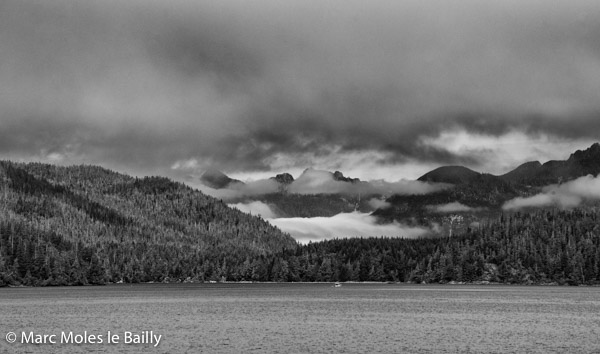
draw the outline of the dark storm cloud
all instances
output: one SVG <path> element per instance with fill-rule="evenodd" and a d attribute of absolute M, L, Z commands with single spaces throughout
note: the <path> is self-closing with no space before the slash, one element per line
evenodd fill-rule
<path fill-rule="evenodd" d="M 163 32 L 145 38 L 149 43 L 148 47 L 150 54 L 155 62 L 164 65 L 165 69 L 172 69 L 177 71 L 185 78 L 190 78 L 206 75 L 210 72 L 222 81 L 231 81 L 231 83 L 239 83 L 260 73 L 260 64 L 244 46 L 231 38 L 220 38 L 218 28 L 216 31 L 199 24 L 194 28 L 183 28 L 179 26 L 172 28 L 165 28 Z"/>
<path fill-rule="evenodd" d="M 60 154 L 73 163 L 84 161 L 146 173 L 164 173 L 177 161 L 194 160 L 199 167 L 213 165 L 228 171 L 269 170 L 276 155 L 299 156 L 368 151 L 382 151 L 381 164 L 395 164 L 417 159 L 439 163 L 477 165 L 484 157 L 476 152 L 458 154 L 422 141 L 453 129 L 498 136 L 516 130 L 570 139 L 595 138 L 600 134 L 599 105 L 600 85 L 599 4 L 594 1 L 401 1 L 263 1 L 256 3 L 233 1 L 114 1 L 84 2 L 72 0 L 43 1 L 17 0 L 0 3 L 0 154 L 21 157 Z"/>

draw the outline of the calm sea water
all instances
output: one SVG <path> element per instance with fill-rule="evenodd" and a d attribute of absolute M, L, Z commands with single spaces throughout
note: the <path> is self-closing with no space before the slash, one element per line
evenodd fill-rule
<path fill-rule="evenodd" d="M 120 353 L 440 353 L 600 353 L 600 288 L 442 285 L 345 284 L 339 289 L 329 284 L 142 284 L 96 287 L 26 288 L 0 288 L 0 353 L 78 353 L 97 352 Z M 22 332 L 44 335 L 58 343 L 34 344 L 22 343 Z M 137 335 L 140 342 L 145 341 L 145 330 L 162 337 L 158 347 L 151 343 L 125 343 L 126 332 L 131 332 L 130 341 Z M 72 339 L 95 336 L 95 344 L 61 343 L 63 332 L 67 339 L 72 331 Z M 7 342 L 4 335 L 14 331 L 18 338 L 12 345 Z M 107 343 L 107 332 L 117 336 L 119 343 Z"/>

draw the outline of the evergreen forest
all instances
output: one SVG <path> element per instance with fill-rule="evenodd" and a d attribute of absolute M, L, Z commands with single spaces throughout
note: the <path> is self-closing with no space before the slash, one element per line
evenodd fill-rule
<path fill-rule="evenodd" d="M 564 284 L 575 285 L 600 283 L 600 208 L 589 206 L 573 210 L 542 209 L 526 212 L 504 213 L 482 220 L 479 224 L 451 237 L 425 237 L 417 239 L 385 238 L 379 237 L 340 239 L 302 245 L 258 216 L 249 215 L 229 207 L 223 202 L 184 185 L 161 177 L 135 178 L 95 166 L 63 167 L 37 163 L 27 164 L 1 161 L 0 169 L 0 286 L 41 286 L 152 282 L 242 281 L 304 282 L 364 281 L 429 283 L 480 282 L 527 284 Z"/>

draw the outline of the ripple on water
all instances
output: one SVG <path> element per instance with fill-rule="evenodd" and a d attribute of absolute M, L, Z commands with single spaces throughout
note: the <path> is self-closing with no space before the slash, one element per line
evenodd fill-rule
<path fill-rule="evenodd" d="M 115 344 L 41 345 L 0 343 L 0 352 L 21 353 L 55 352 L 74 353 L 101 352 L 148 353 L 364 353 L 368 352 L 391 353 L 600 353 L 600 288 L 484 286 L 427 286 L 380 284 L 346 284 L 338 289 L 326 284 L 142 284 L 99 287 L 55 288 L 22 288 L 0 289 L 0 312 L 2 316 L 1 331 L 33 331 L 37 333 L 84 332 L 96 334 L 150 331 L 162 335 L 160 346 Z"/>

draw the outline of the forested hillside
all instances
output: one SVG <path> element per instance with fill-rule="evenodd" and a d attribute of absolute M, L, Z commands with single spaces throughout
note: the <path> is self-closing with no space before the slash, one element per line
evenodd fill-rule
<path fill-rule="evenodd" d="M 18 164 L 4 161 L 0 163 L 0 285 L 13 284 L 39 285 L 100 284 L 110 281 L 119 282 L 163 281 L 187 278 L 201 280 L 242 277 L 247 274 L 232 274 L 249 269 L 252 262 L 285 248 L 295 247 L 296 243 L 291 237 L 261 219 L 230 208 L 222 202 L 183 185 L 160 177 L 137 179 L 94 166 L 60 167 L 43 164 Z"/>
<path fill-rule="evenodd" d="M 263 280 L 284 281 L 392 281 L 437 283 L 486 281 L 504 283 L 533 284 L 551 283 L 562 284 L 600 284 L 600 209 L 563 211 L 554 209 L 527 213 L 506 214 L 461 236 L 438 238 L 406 239 L 390 238 L 361 238 L 332 240 L 306 245 L 273 257 L 268 270 L 269 278 Z"/>
<path fill-rule="evenodd" d="M 137 179 L 94 166 L 62 167 L 40 164 L 0 163 L 0 285 L 36 285 L 103 284 L 108 282 L 241 281 L 343 281 L 466 282 L 596 284 L 600 283 L 600 208 L 590 205 L 582 209 L 566 210 L 550 209 L 524 213 L 502 213 L 451 237 L 411 239 L 385 238 L 350 238 L 299 245 L 290 237 L 261 219 L 229 208 L 222 202 L 183 185 L 160 177 Z"/>

